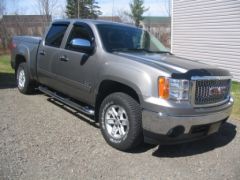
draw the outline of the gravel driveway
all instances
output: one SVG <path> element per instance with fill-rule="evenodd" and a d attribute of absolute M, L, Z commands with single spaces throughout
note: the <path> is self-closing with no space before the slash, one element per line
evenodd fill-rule
<path fill-rule="evenodd" d="M 52 101 L 46 96 L 42 94 L 37 94 L 28 96 L 20 94 L 16 88 L 10 88 L 2 86 L 0 92 L 0 179 L 32 179 L 100 179 L 165 179 L 201 179 L 214 179 L 218 180 L 225 179 L 240 179 L 240 136 L 238 132 L 240 125 L 238 121 L 231 120 L 223 126 L 219 134 L 198 142 L 172 146 L 157 146 L 145 145 L 131 153 L 125 153 L 114 149 L 107 145 L 102 137 L 97 124 L 72 110 Z"/>

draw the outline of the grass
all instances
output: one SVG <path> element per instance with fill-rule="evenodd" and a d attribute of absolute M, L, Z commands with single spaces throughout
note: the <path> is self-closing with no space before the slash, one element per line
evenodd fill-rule
<path fill-rule="evenodd" d="M 11 68 L 10 61 L 10 56 L 8 55 L 1 55 L 0 58 L 0 85 L 3 86 L 1 85 L 6 85 L 7 87 L 12 86 L 15 84 L 14 70 Z"/>
<path fill-rule="evenodd" d="M 1 56 L 0 57 L 0 73 L 14 73 L 13 69 L 11 68 L 10 61 L 10 56 L 8 55 L 3 55 Z"/>
<path fill-rule="evenodd" d="M 0 56 L 0 85 L 3 84 L 14 84 L 15 79 L 14 74 L 14 70 L 11 68 L 10 63 L 10 56 L 8 55 L 4 55 Z M 232 94 L 234 98 L 235 103 L 234 104 L 232 116 L 235 120 L 236 119 L 240 120 L 240 83 L 234 82 L 232 84 Z"/>
<path fill-rule="evenodd" d="M 235 120 L 236 119 L 240 120 L 240 83 L 234 82 L 232 84 L 232 95 L 234 98 L 235 103 L 234 101 L 234 103 L 232 116 Z"/>

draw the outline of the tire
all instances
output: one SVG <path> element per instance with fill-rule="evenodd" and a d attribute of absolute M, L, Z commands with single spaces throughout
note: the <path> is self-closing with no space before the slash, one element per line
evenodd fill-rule
<path fill-rule="evenodd" d="M 34 87 L 33 83 L 30 79 L 29 73 L 27 68 L 27 64 L 25 63 L 21 63 L 21 65 L 20 63 L 16 72 L 16 76 L 17 86 L 19 91 L 24 94 L 29 94 L 33 92 L 34 91 Z"/>
<path fill-rule="evenodd" d="M 101 132 L 103 136 L 107 143 L 113 147 L 122 151 L 127 151 L 132 149 L 139 145 L 143 142 L 142 119 L 142 115 L 140 106 L 138 102 L 130 96 L 123 93 L 118 92 L 108 95 L 103 101 L 100 107 L 99 114 L 100 126 Z"/>

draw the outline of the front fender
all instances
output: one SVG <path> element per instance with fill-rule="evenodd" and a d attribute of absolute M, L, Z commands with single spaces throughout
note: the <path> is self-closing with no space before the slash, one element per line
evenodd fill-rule
<path fill-rule="evenodd" d="M 141 104 L 142 104 L 144 97 L 149 96 L 151 95 L 152 81 L 150 75 L 142 70 L 138 68 L 121 63 L 115 62 L 107 62 L 102 69 L 99 76 L 100 78 L 97 85 L 97 90 L 98 92 L 101 83 L 105 80 L 109 80 L 121 83 L 132 88 L 138 94 Z"/>

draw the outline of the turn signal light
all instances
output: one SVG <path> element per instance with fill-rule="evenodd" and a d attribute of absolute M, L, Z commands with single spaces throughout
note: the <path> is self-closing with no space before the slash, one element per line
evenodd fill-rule
<path fill-rule="evenodd" d="M 168 79 L 164 77 L 160 77 L 158 81 L 158 91 L 159 97 L 163 98 L 164 99 L 168 99 L 169 97 L 169 79 Z"/>

